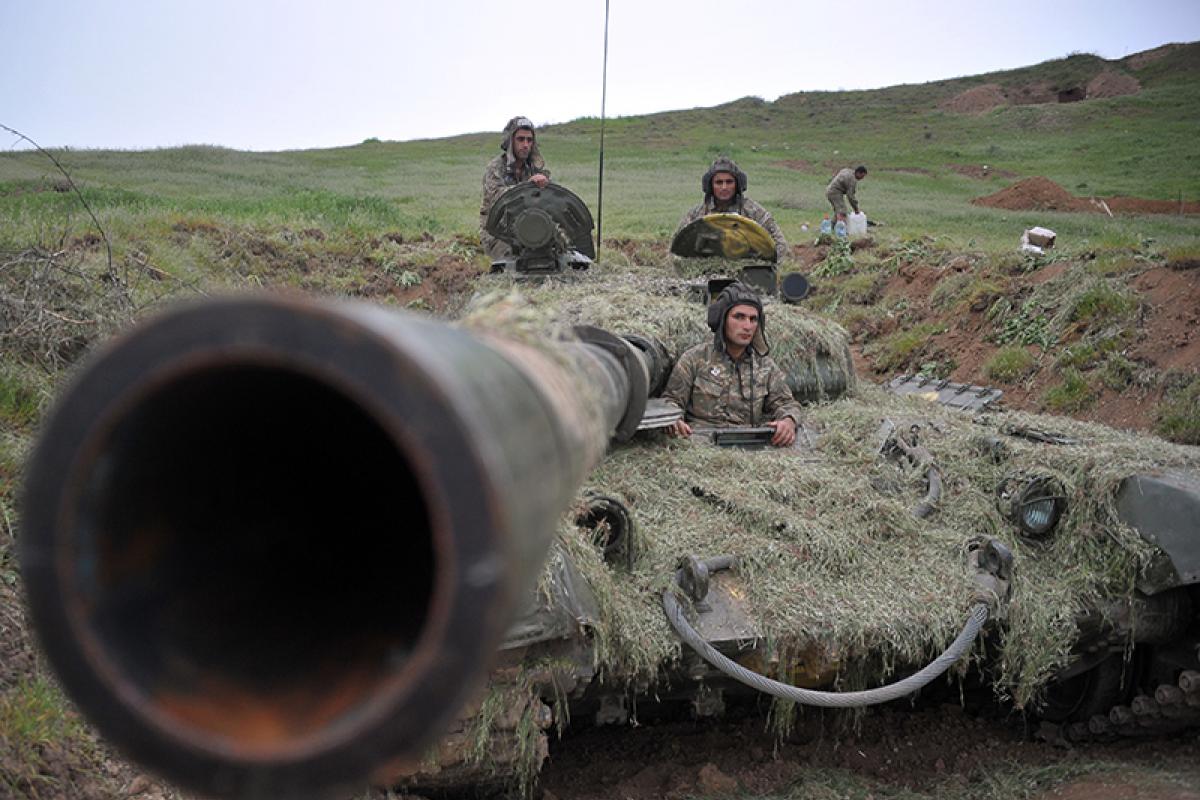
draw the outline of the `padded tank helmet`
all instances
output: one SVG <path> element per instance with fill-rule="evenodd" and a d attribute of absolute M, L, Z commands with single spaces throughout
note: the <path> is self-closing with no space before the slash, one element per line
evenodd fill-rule
<path fill-rule="evenodd" d="M 531 120 L 522 116 L 515 116 L 508 121 L 504 128 L 500 147 L 507 157 L 507 161 L 511 167 L 515 159 L 511 146 L 513 137 L 518 130 L 527 129 L 534 135 L 534 141 L 528 157 L 528 164 L 538 170 L 544 170 L 545 162 L 540 152 L 535 127 Z"/>
<path fill-rule="evenodd" d="M 522 128 L 527 129 L 534 135 L 536 144 L 536 130 L 532 121 L 525 117 L 521 116 L 517 116 L 510 119 L 506 124 L 503 131 L 500 149 L 506 152 L 509 151 L 513 135 Z"/>
<path fill-rule="evenodd" d="M 769 345 L 765 336 L 765 314 L 761 297 L 745 284 L 740 282 L 734 282 L 725 287 L 707 309 L 707 326 L 715 333 L 717 347 L 724 349 L 724 326 L 726 318 L 731 309 L 739 305 L 748 305 L 754 307 L 759 313 L 759 323 L 750 347 L 759 355 L 764 356 L 769 353 Z"/>
<path fill-rule="evenodd" d="M 732 174 L 736 181 L 738 195 L 744 193 L 748 185 L 747 175 L 742 171 L 732 159 L 724 156 L 717 157 L 702 178 L 702 188 L 706 196 L 712 195 L 712 180 L 717 173 L 724 172 Z"/>

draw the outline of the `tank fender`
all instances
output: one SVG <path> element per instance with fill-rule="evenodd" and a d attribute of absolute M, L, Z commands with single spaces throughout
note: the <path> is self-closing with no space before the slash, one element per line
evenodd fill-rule
<path fill-rule="evenodd" d="M 1138 531 L 1141 536 L 1161 550 L 1163 557 L 1155 561 L 1145 573 L 1139 587 L 1144 593 L 1153 594 L 1177 586 L 1200 583 L 1200 476 L 1182 471 L 1165 471 L 1156 473 L 1138 473 L 1123 480 L 1116 493 L 1116 509 L 1120 518 Z"/>

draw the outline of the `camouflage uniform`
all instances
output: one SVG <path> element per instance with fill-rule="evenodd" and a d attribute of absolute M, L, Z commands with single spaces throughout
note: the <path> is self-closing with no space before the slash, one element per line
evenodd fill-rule
<path fill-rule="evenodd" d="M 751 219 L 763 227 L 772 237 L 775 243 L 776 261 L 782 261 L 789 250 L 782 231 L 769 211 L 752 199 L 738 194 L 729 207 L 724 209 L 717 208 L 714 197 L 707 196 L 704 201 L 693 208 L 682 218 L 675 235 L 687 225 L 705 216 L 715 213 L 734 213 Z"/>
<path fill-rule="evenodd" d="M 836 214 L 847 215 L 846 201 L 848 200 L 856 213 L 859 211 L 856 195 L 857 180 L 854 170 L 850 168 L 844 168 L 837 173 L 826 188 L 826 195 Z"/>
<path fill-rule="evenodd" d="M 507 257 L 511 252 L 508 244 L 495 238 L 486 232 L 486 224 L 489 211 L 504 191 L 539 174 L 550 177 L 550 171 L 546 168 L 535 138 L 530 154 L 524 165 L 518 164 L 510 149 L 511 140 L 514 133 L 522 127 L 534 131 L 533 125 L 527 118 L 515 117 L 506 124 L 501 145 L 502 152 L 488 163 L 483 176 L 483 193 L 480 214 L 480 242 L 489 257 L 495 259 Z"/>
<path fill-rule="evenodd" d="M 799 429 L 802 409 L 794 399 L 783 372 L 769 356 L 759 355 L 749 346 L 738 361 L 733 361 L 723 347 L 714 342 L 696 346 L 686 351 L 677 361 L 662 397 L 684 411 L 686 420 L 715 426 L 762 425 L 769 421 L 790 417 Z"/>
<path fill-rule="evenodd" d="M 707 325 L 714 333 L 713 342 L 688 349 L 677 361 L 662 398 L 685 412 L 685 421 L 697 421 L 717 426 L 746 425 L 759 426 L 788 416 L 800 428 L 800 408 L 794 399 L 783 372 L 768 355 L 769 347 L 766 336 L 766 316 L 759 295 L 743 283 L 736 282 L 726 287 L 710 305 L 707 312 Z M 758 310 L 759 322 L 749 345 L 735 361 L 728 352 L 725 334 L 727 318 L 732 309 L 742 304 Z"/>

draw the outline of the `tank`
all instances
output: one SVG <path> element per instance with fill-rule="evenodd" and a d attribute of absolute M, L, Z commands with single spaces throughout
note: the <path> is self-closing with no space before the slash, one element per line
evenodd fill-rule
<path fill-rule="evenodd" d="M 845 331 L 784 298 L 776 264 L 713 261 L 710 253 L 672 268 L 592 264 L 587 271 L 556 268 L 540 281 L 514 267 L 482 279 L 462 319 L 446 322 L 357 303 L 262 295 L 194 303 L 149 321 L 97 352 L 56 404 L 31 458 L 23 503 L 22 568 L 34 626 L 66 689 L 107 738 L 144 765 L 192 790 L 220 797 L 326 797 L 371 783 L 422 789 L 533 785 L 553 735 L 573 726 L 638 724 L 665 713 L 709 717 L 761 695 L 781 725 L 808 706 L 849 708 L 977 693 L 1048 723 L 1067 740 L 1176 731 L 1200 723 L 1200 450 L 1078 421 L 1002 410 L 1000 391 L 905 375 L 878 387 L 856 382 Z M 663 432 L 679 415 L 658 399 L 675 358 L 708 336 L 704 306 L 726 281 L 760 276 L 767 338 L 806 414 L 794 448 L 770 448 L 759 429 L 719 429 L 676 440 Z M 567 245 L 541 253 L 559 265 Z"/>

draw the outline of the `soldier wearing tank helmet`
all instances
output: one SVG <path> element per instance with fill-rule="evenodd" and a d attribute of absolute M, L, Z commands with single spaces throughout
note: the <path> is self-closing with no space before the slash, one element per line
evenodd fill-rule
<path fill-rule="evenodd" d="M 483 195 L 480 216 L 480 241 L 488 256 L 494 259 L 504 258 L 510 254 L 510 248 L 505 242 L 495 239 L 485 231 L 489 211 L 503 192 L 513 186 L 528 181 L 541 188 L 549 182 L 550 174 L 539 151 L 534 124 L 527 118 L 518 116 L 509 120 L 505 127 L 500 147 L 502 152 L 489 162 L 483 175 Z"/>
<path fill-rule="evenodd" d="M 707 323 L 715 335 L 711 342 L 698 345 L 684 352 L 676 363 L 662 398 L 684 411 L 684 418 L 675 422 L 669 432 L 676 436 L 691 436 L 694 423 L 717 427 L 745 425 L 770 427 L 775 430 L 770 443 L 779 447 L 789 447 L 795 442 L 801 414 L 800 406 L 794 399 L 783 372 L 768 355 L 763 304 L 758 296 L 742 283 L 733 283 L 725 289 L 709 307 Z"/>
<path fill-rule="evenodd" d="M 787 252 L 787 244 L 782 231 L 769 212 L 759 204 L 745 195 L 749 179 L 733 160 L 723 156 L 716 159 L 702 177 L 701 181 L 705 199 L 685 215 L 677 229 L 677 233 L 692 222 L 713 213 L 735 213 L 752 219 L 764 228 L 774 239 L 777 261 L 782 261 Z"/>

